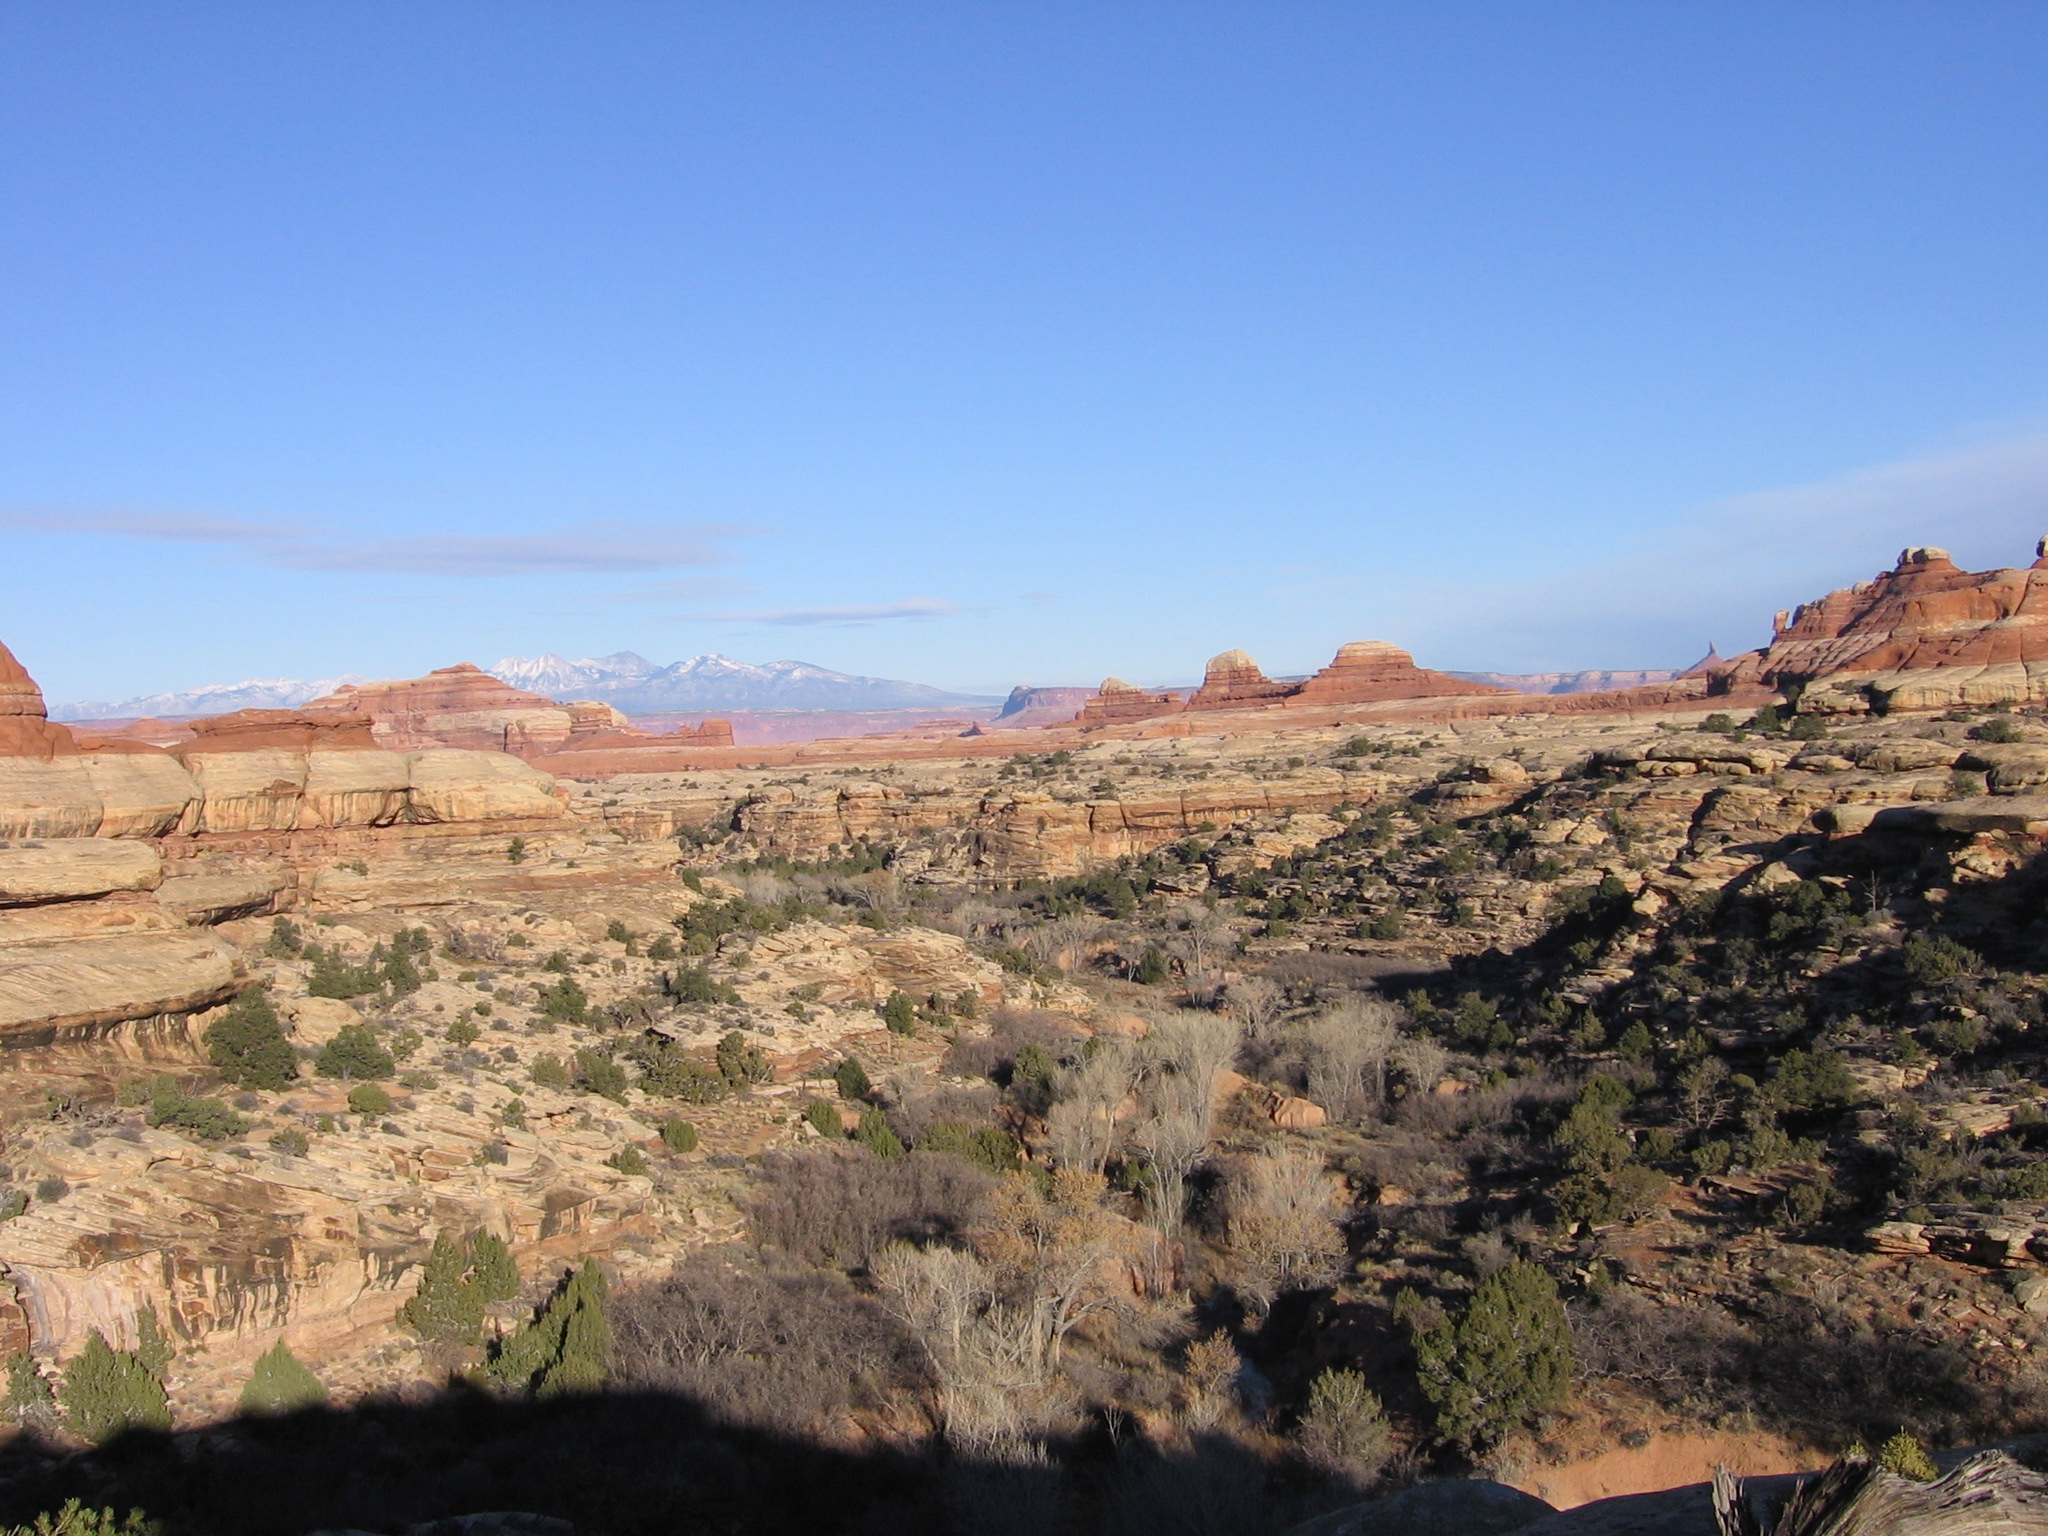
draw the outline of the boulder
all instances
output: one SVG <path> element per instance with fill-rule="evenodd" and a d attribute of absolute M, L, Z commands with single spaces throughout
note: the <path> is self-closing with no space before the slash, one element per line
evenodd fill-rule
<path fill-rule="evenodd" d="M 282 1000 L 277 1007 L 289 1025 L 292 1037 L 297 1043 L 315 1048 L 326 1045 L 344 1027 L 362 1022 L 361 1014 L 347 1001 L 333 998 L 301 997 Z"/>

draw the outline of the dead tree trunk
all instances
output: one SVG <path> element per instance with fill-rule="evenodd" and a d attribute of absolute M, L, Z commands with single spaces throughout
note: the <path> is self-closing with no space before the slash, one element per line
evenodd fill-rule
<path fill-rule="evenodd" d="M 2048 1477 L 2028 1469 L 2002 1451 L 1989 1451 L 1971 1458 L 1934 1482 L 1923 1483 L 1892 1473 L 1867 1460 L 1840 1461 L 1796 1490 L 1774 1522 L 1762 1522 L 1744 1496 L 1741 1482 L 1724 1468 L 1716 1468 L 1712 1490 L 1719 1536 L 2048 1536 Z"/>

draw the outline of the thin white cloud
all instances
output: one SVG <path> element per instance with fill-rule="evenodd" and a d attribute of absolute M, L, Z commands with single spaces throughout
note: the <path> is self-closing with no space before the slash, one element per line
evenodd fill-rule
<path fill-rule="evenodd" d="M 926 597 L 913 597 L 889 604 L 849 606 L 828 606 L 762 611 L 730 611 L 700 615 L 705 619 L 790 626 L 830 625 L 854 625 L 901 619 L 926 620 L 958 612 L 958 606 L 948 600 Z"/>
<path fill-rule="evenodd" d="M 2048 430 L 2031 430 L 1969 447 L 1856 469 L 1809 484 L 1760 491 L 1707 504 L 1623 557 L 1516 582 L 1415 584 L 1367 603 L 1375 629 L 1443 665 L 1498 665 L 1502 670 L 1683 664 L 1696 659 L 1712 639 L 1726 655 L 1767 641 L 1772 613 L 1889 568 L 1902 546 L 1946 546 L 1967 569 L 2031 564 L 2037 539 L 2048 530 Z"/>
<path fill-rule="evenodd" d="M 88 508 L 0 508 L 0 527 L 236 547 L 275 567 L 307 571 L 468 578 L 516 577 L 533 575 L 646 573 L 723 563 L 732 557 L 724 545 L 750 531 L 731 525 L 693 525 L 611 520 L 585 521 L 542 532 L 480 535 L 422 534 L 386 539 L 342 539 L 290 522 L 252 522 L 196 515 Z"/>

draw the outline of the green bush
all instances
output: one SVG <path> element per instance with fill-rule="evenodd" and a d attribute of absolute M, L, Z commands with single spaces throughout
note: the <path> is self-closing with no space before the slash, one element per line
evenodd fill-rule
<path fill-rule="evenodd" d="M 243 1412 L 260 1415 L 288 1413 L 325 1404 L 328 1393 L 317 1375 L 291 1353 L 281 1338 L 273 1347 L 258 1358 L 240 1395 L 240 1407 Z"/>
<path fill-rule="evenodd" d="M 361 1024 L 345 1025 L 322 1047 L 315 1060 L 315 1071 L 322 1076 L 343 1079 L 384 1079 L 393 1076 L 397 1066 L 393 1055 L 380 1045 L 368 1026 Z"/>
<path fill-rule="evenodd" d="M 503 1240 L 487 1232 L 479 1232 L 469 1241 L 470 1279 L 485 1303 L 508 1300 L 519 1294 L 520 1278 L 516 1263 Z"/>
<path fill-rule="evenodd" d="M 347 1106 L 352 1113 L 373 1116 L 387 1114 L 393 1106 L 393 1100 L 383 1088 L 374 1083 L 360 1083 L 350 1089 L 347 1098 Z"/>
<path fill-rule="evenodd" d="M 398 1319 L 428 1342 L 465 1346 L 475 1344 L 482 1325 L 484 1299 L 472 1276 L 473 1263 L 466 1246 L 445 1232 L 436 1237 L 425 1264 L 420 1288 L 401 1310 Z"/>
<path fill-rule="evenodd" d="M 204 1141 L 225 1141 L 247 1133 L 250 1123 L 218 1100 L 202 1096 L 186 1095 L 167 1074 L 158 1080 L 147 1119 L 152 1127 L 174 1129 Z"/>
<path fill-rule="evenodd" d="M 1169 981 L 1171 972 L 1165 957 L 1157 948 L 1147 948 L 1135 969 L 1134 980 L 1143 985 L 1159 985 Z"/>
<path fill-rule="evenodd" d="M 227 1083 L 247 1088 L 280 1091 L 299 1077 L 297 1058 L 268 997 L 259 989 L 241 994 L 222 1014 L 208 1025 L 203 1036 L 211 1061 Z"/>
<path fill-rule="evenodd" d="M 596 1392 L 602 1388 L 610 1367 L 611 1339 L 606 1313 L 607 1285 L 594 1260 L 587 1259 L 533 1320 L 502 1341 L 483 1369 L 487 1377 L 506 1387 L 527 1390 L 538 1396 Z"/>
<path fill-rule="evenodd" d="M 271 932 L 265 947 L 265 954 L 272 958 L 294 958 L 301 954 L 304 946 L 303 935 L 297 925 L 288 917 L 280 915 L 274 919 Z"/>
<path fill-rule="evenodd" d="M 308 994 L 315 997 L 349 999 L 380 991 L 383 985 L 383 978 L 375 964 L 352 965 L 335 952 L 308 945 L 305 951 L 314 958 L 308 984 Z"/>
<path fill-rule="evenodd" d="M 84 1349 L 64 1368 L 59 1396 L 67 1429 L 92 1444 L 104 1444 L 129 1429 L 169 1432 L 171 1421 L 164 1385 L 134 1354 L 112 1349 L 97 1329 L 90 1331 Z"/>
<path fill-rule="evenodd" d="M 886 1026 L 891 1032 L 903 1035 L 915 1034 L 916 1002 L 907 994 L 899 990 L 893 992 L 882 1007 L 881 1014 Z"/>
<path fill-rule="evenodd" d="M 872 1084 L 864 1069 L 857 1059 L 847 1056 L 834 1069 L 833 1077 L 839 1096 L 847 1100 L 860 1100 L 872 1091 Z"/>
<path fill-rule="evenodd" d="M 664 1145 L 672 1152 L 679 1154 L 694 1152 L 699 1144 L 699 1138 L 695 1125 L 685 1120 L 672 1118 L 662 1122 L 661 1135 Z"/>
<path fill-rule="evenodd" d="M 1370 1390 L 1363 1372 L 1331 1368 L 1314 1380 L 1295 1439 L 1305 1458 L 1325 1471 L 1362 1487 L 1374 1481 L 1393 1452 L 1392 1430 L 1379 1397 Z"/>
<path fill-rule="evenodd" d="M 2021 739 L 2021 733 L 2016 722 L 2008 716 L 1998 715 L 1972 728 L 1969 733 L 1973 739 L 1987 743 L 2002 744 L 2015 743 Z"/>
<path fill-rule="evenodd" d="M 1419 1332 L 1415 1340 L 1419 1384 L 1436 1411 L 1438 1433 L 1446 1440 L 1472 1450 L 1493 1445 L 1534 1416 L 1559 1404 L 1567 1393 L 1571 1376 L 1570 1334 L 1564 1310 L 1551 1277 L 1537 1265 L 1518 1260 L 1480 1284 L 1462 1316 Z"/>
<path fill-rule="evenodd" d="M 1917 987 L 1931 987 L 1958 976 L 1975 973 L 1982 965 L 1981 958 L 1972 950 L 1944 936 L 1917 934 L 1907 940 L 1900 954 L 1908 977 Z"/>
<path fill-rule="evenodd" d="M 543 1053 L 535 1058 L 529 1072 L 531 1081 L 538 1087 L 554 1089 L 567 1089 L 571 1080 L 568 1068 L 559 1057 L 549 1053 Z"/>
<path fill-rule="evenodd" d="M 831 1104 L 823 1100 L 813 1100 L 805 1108 L 805 1119 L 821 1136 L 831 1140 L 843 1140 L 845 1135 L 838 1112 Z"/>
<path fill-rule="evenodd" d="M 55 1395 L 49 1382 L 32 1356 L 20 1353 L 9 1360 L 7 1369 L 8 1381 L 5 1412 L 8 1419 L 23 1429 L 34 1432 L 47 1433 L 57 1425 L 57 1409 Z"/>
<path fill-rule="evenodd" d="M 738 1088 L 768 1081 L 773 1073 L 765 1054 L 760 1047 L 749 1043 L 741 1030 L 729 1031 L 720 1041 L 716 1049 L 716 1059 L 720 1074 L 731 1087 Z"/>
<path fill-rule="evenodd" d="M 977 1127 L 966 1123 L 949 1122 L 930 1125 L 915 1138 L 916 1150 L 949 1153 L 966 1159 L 999 1174 L 1018 1172 L 1020 1145 L 1011 1132 L 995 1126 Z"/>
<path fill-rule="evenodd" d="M 724 1076 L 681 1045 L 663 1038 L 650 1036 L 635 1045 L 629 1052 L 642 1073 L 639 1086 L 645 1091 L 691 1103 L 709 1103 L 723 1097 L 729 1089 Z"/>
<path fill-rule="evenodd" d="M 880 1109 L 871 1109 L 862 1113 L 853 1140 L 878 1156 L 889 1158 L 903 1156 L 905 1149 L 889 1123 L 886 1115 Z"/>
<path fill-rule="evenodd" d="M 148 1371 L 160 1381 L 165 1379 L 173 1357 L 172 1347 L 164 1335 L 160 1320 L 153 1305 L 145 1305 L 137 1317 L 137 1344 L 133 1352 Z"/>
<path fill-rule="evenodd" d="M 567 1023 L 583 1023 L 590 1013 L 588 996 L 578 982 L 571 976 L 564 976 L 539 992 L 539 1006 L 544 1017 Z"/>
<path fill-rule="evenodd" d="M 0 1531 L 0 1536 L 161 1536 L 162 1527 L 137 1508 L 118 1518 L 112 1508 L 90 1508 L 75 1498 L 67 1500 L 55 1513 L 45 1511 L 38 1514 L 31 1525 L 8 1527 Z"/>
<path fill-rule="evenodd" d="M 629 1144 L 605 1159 L 606 1164 L 623 1174 L 631 1176 L 646 1176 L 650 1168 L 644 1155 L 638 1147 Z"/>
<path fill-rule="evenodd" d="M 629 1082 L 625 1069 L 607 1052 L 596 1048 L 585 1048 L 576 1052 L 573 1076 L 574 1085 L 585 1091 L 624 1104 Z"/>
<path fill-rule="evenodd" d="M 481 1031 L 478 1026 L 469 1020 L 459 1018 L 449 1025 L 445 1033 L 448 1041 L 459 1047 L 467 1047 L 479 1039 Z"/>
<path fill-rule="evenodd" d="M 294 1157 L 305 1157 L 310 1149 L 310 1142 L 305 1132 L 297 1127 L 285 1127 L 275 1132 L 269 1139 L 269 1143 L 275 1150 Z"/>
<path fill-rule="evenodd" d="M 663 990 L 674 1001 L 692 1005 L 737 1004 L 742 1000 L 733 987 L 712 977 L 703 964 L 680 968 L 663 979 Z"/>
<path fill-rule="evenodd" d="M 1921 1482 L 1933 1482 L 1940 1476 L 1939 1468 L 1916 1438 L 1902 1429 L 1886 1440 L 1880 1448 L 1875 1459 L 1878 1466 L 1905 1478 Z"/>

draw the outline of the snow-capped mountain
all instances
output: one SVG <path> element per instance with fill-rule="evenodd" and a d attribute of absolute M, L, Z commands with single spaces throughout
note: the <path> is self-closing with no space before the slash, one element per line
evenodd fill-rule
<path fill-rule="evenodd" d="M 629 651 L 605 657 L 568 660 L 551 653 L 537 658 L 506 658 L 486 671 L 513 685 L 561 699 L 596 699 L 630 713 L 688 712 L 718 710 L 850 710 L 911 708 L 1000 702 L 991 697 L 953 693 L 917 683 L 852 675 L 789 659 L 756 666 L 712 653 L 663 667 Z"/>
<path fill-rule="evenodd" d="M 343 686 L 365 680 L 351 673 L 341 677 L 315 681 L 288 679 L 254 679 L 237 683 L 205 685 L 187 691 L 143 696 L 117 702 L 82 702 L 49 705 L 49 718 L 62 721 L 218 715 L 248 708 L 291 708 Z"/>

